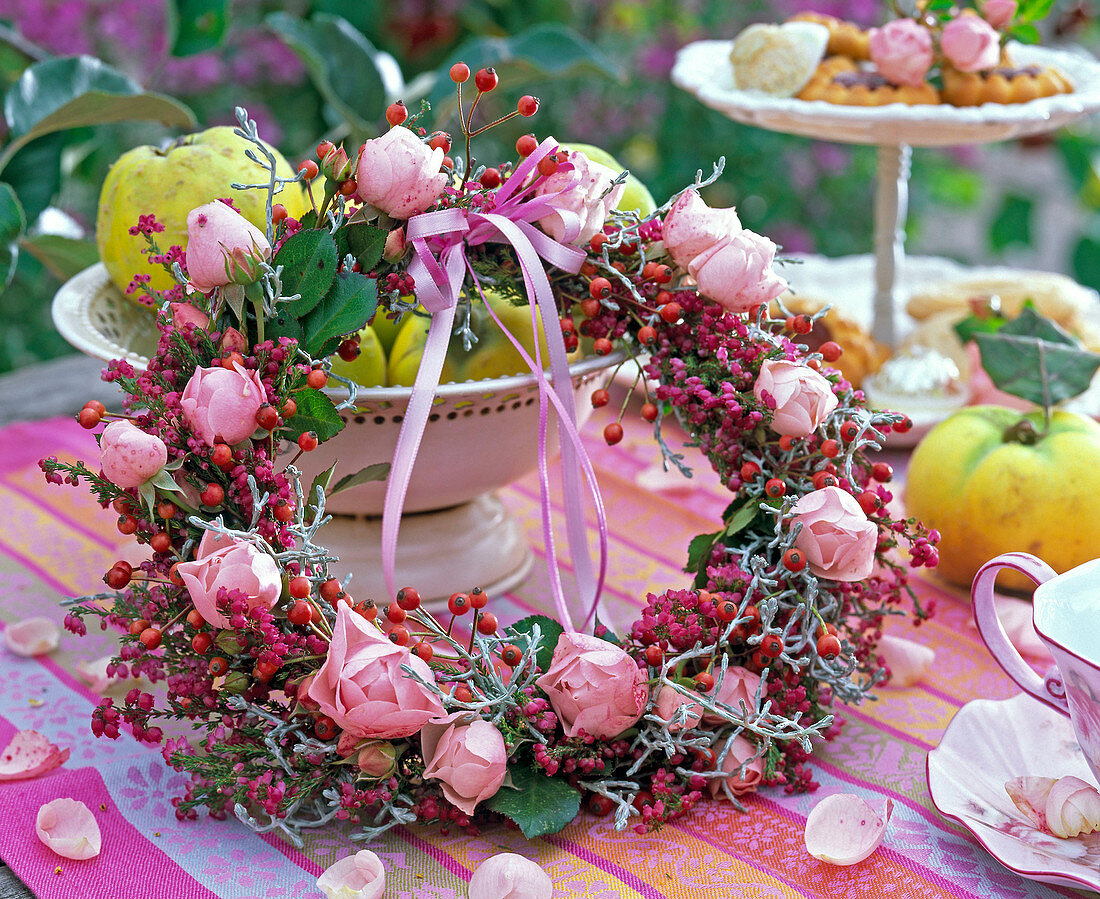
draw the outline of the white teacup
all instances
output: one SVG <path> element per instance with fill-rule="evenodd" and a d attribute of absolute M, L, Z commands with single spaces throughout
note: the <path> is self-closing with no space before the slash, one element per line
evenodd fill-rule
<path fill-rule="evenodd" d="M 1024 552 L 1010 552 L 999 556 L 984 565 L 975 576 L 972 587 L 975 620 L 980 634 L 993 656 L 1008 675 L 1025 691 L 1070 718 L 1080 747 L 1094 775 L 1100 782 L 1100 559 L 1095 559 L 1059 575 L 1041 559 Z M 1034 671 L 1010 642 L 996 612 L 994 601 L 994 583 L 997 573 L 1006 568 L 1019 572 L 1038 585 L 1033 597 L 1033 620 L 1035 629 L 1055 660 L 1055 665 L 1043 677 Z"/>

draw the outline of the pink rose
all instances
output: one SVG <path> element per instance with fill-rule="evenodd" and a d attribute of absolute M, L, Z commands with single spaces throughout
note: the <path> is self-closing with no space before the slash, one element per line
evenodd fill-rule
<path fill-rule="evenodd" d="M 440 172 L 444 153 L 442 149 L 433 149 L 416 137 L 407 127 L 395 126 L 381 137 L 368 140 L 361 147 L 357 167 L 357 193 L 365 201 L 393 218 L 404 219 L 424 211 L 438 198 L 448 183 L 448 174 Z"/>
<path fill-rule="evenodd" d="M 743 703 L 750 715 L 756 706 L 756 695 L 761 686 L 761 679 L 758 675 L 740 666 L 730 666 L 726 671 L 721 683 L 712 697 L 715 702 L 729 706 L 739 713 Z M 725 722 L 727 719 L 707 712 L 702 719 L 705 723 L 713 725 Z M 761 695 L 766 697 L 768 684 L 764 683 Z"/>
<path fill-rule="evenodd" d="M 1014 19 L 1018 9 L 1017 0 L 986 0 L 981 6 L 981 15 L 993 28 L 998 29 L 1005 27 Z"/>
<path fill-rule="evenodd" d="M 391 643 L 374 624 L 355 612 L 345 603 L 340 603 L 327 658 L 308 687 L 307 695 L 344 730 L 363 738 L 386 739 L 409 736 L 417 732 L 430 720 L 444 715 L 443 703 L 435 692 L 404 672 L 402 666 L 408 667 L 427 683 L 434 683 L 434 676 L 427 664 L 404 648 Z"/>
<path fill-rule="evenodd" d="M 763 362 L 753 389 L 756 399 L 770 407 L 774 402 L 774 411 L 770 425 L 771 429 L 782 436 L 805 437 L 813 433 L 837 406 L 838 401 L 827 378 L 805 365 L 785 360 L 769 360 Z"/>
<path fill-rule="evenodd" d="M 590 159 L 580 151 L 558 150 L 559 159 L 572 164 L 572 170 L 561 170 L 541 180 L 536 187 L 535 196 L 541 196 L 563 192 L 549 201 L 555 211 L 537 221 L 546 233 L 559 242 L 568 241 L 576 245 L 584 245 L 603 229 L 608 213 L 615 208 L 626 186 L 621 184 L 605 195 L 614 180 L 620 173 Z M 572 237 L 572 227 L 580 228 Z"/>
<path fill-rule="evenodd" d="M 281 595 L 281 572 L 274 559 L 251 543 L 207 530 L 202 538 L 193 561 L 180 563 L 177 569 L 197 609 L 206 621 L 218 628 L 229 628 L 231 623 L 217 607 L 219 589 L 236 590 L 246 595 L 248 608 L 272 608 Z"/>
<path fill-rule="evenodd" d="M 895 19 L 882 27 L 872 29 L 870 39 L 870 54 L 881 75 L 894 84 L 917 86 L 922 84 L 933 63 L 933 39 L 929 30 L 911 18 Z"/>
<path fill-rule="evenodd" d="M 235 444 L 251 436 L 257 430 L 256 413 L 267 400 L 266 392 L 257 371 L 247 369 L 235 362 L 230 370 L 222 367 L 197 368 L 185 387 L 180 400 L 184 419 L 198 438 L 211 447 L 220 439 L 229 444 Z"/>
<path fill-rule="evenodd" d="M 396 228 L 391 230 L 387 236 L 384 246 L 383 257 L 387 262 L 399 262 L 404 255 L 406 248 L 406 234 L 404 228 Z"/>
<path fill-rule="evenodd" d="M 317 889 L 328 899 L 381 899 L 385 891 L 386 879 L 383 865 L 378 855 L 369 850 L 361 850 L 354 854 L 340 859 L 324 871 L 316 881 Z"/>
<path fill-rule="evenodd" d="M 554 892 L 554 884 L 546 871 L 535 862 L 514 853 L 500 853 L 485 860 L 476 868 L 469 882 L 468 899 L 551 899 Z"/>
<path fill-rule="evenodd" d="M 730 237 L 744 230 L 734 208 L 711 209 L 693 189 L 687 189 L 680 195 L 664 219 L 662 226 L 662 239 L 665 248 L 677 266 L 685 270 L 694 258 L 726 237 Z"/>
<path fill-rule="evenodd" d="M 545 692 L 568 737 L 578 736 L 581 729 L 597 739 L 611 739 L 637 722 L 645 708 L 648 698 L 647 677 L 631 657 L 616 645 L 596 637 L 574 632 L 566 632 L 559 638 L 548 670 L 536 680 L 536 684 Z"/>
<path fill-rule="evenodd" d="M 437 722 L 431 722 L 423 726 L 421 733 L 422 754 L 425 763 L 424 778 L 439 780 L 445 798 L 468 815 L 472 815 L 477 804 L 495 795 L 500 788 L 507 772 L 507 749 L 501 733 L 493 724 L 480 718 L 465 722 L 468 717 L 465 713 L 457 713 Z"/>
<path fill-rule="evenodd" d="M 656 698 L 656 714 L 666 721 L 671 721 L 679 708 L 686 707 L 686 717 L 683 724 L 669 724 L 669 732 L 675 732 L 683 728 L 693 728 L 699 723 L 703 709 L 701 704 L 692 700 L 666 683 L 660 689 Z"/>
<path fill-rule="evenodd" d="M 804 494 L 795 504 L 792 524 L 799 522 L 802 526 L 794 545 L 805 554 L 809 570 L 815 576 L 843 582 L 860 581 L 870 576 L 874 564 L 878 533 L 877 526 L 869 520 L 853 496 L 838 486 L 830 486 Z"/>
<path fill-rule="evenodd" d="M 738 797 L 755 791 L 763 778 L 764 763 L 757 746 L 744 736 L 739 735 L 727 741 L 726 747 L 719 751 L 719 757 L 725 751 L 725 756 L 720 763 L 719 770 L 725 773 L 725 777 L 708 779 L 708 787 L 712 797 L 716 798 L 724 793 L 723 788 Z"/>
<path fill-rule="evenodd" d="M 215 288 L 232 283 L 248 284 L 258 279 L 261 271 L 259 263 L 271 258 L 271 247 L 262 231 L 226 204 L 219 201 L 214 201 L 189 211 L 187 218 L 188 234 L 186 252 L 187 269 L 191 289 L 207 294 Z"/>
<path fill-rule="evenodd" d="M 125 489 L 139 486 L 157 474 L 167 462 L 167 446 L 158 436 L 145 432 L 127 420 L 115 420 L 107 425 L 100 438 L 100 463 L 104 476 L 119 487 Z"/>
<path fill-rule="evenodd" d="M 695 279 L 700 293 L 716 302 L 728 311 L 734 313 L 749 312 L 754 306 L 774 300 L 787 289 L 787 282 L 771 269 L 777 246 L 768 239 L 745 229 L 731 236 L 724 238 L 694 258 L 688 265 L 688 273 Z"/>
<path fill-rule="evenodd" d="M 988 22 L 976 15 L 961 15 L 945 25 L 941 37 L 941 49 L 948 61 L 958 70 L 964 72 L 974 72 L 994 68 L 1000 61 L 1000 52 L 999 34 Z"/>
<path fill-rule="evenodd" d="M 209 316 L 192 304 L 183 302 L 171 302 L 170 306 L 172 323 L 177 329 L 181 329 L 186 325 L 191 325 L 196 328 L 205 330 L 209 327 L 210 321 Z"/>

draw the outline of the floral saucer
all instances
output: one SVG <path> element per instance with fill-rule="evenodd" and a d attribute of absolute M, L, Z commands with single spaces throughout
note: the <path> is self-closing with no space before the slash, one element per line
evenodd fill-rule
<path fill-rule="evenodd" d="M 1069 719 L 1024 693 L 1008 700 L 978 700 L 968 703 L 953 718 L 937 747 L 928 754 L 927 772 L 932 801 L 941 814 L 965 826 L 1001 864 L 1026 878 L 1073 888 L 1100 891 L 1100 832 L 1064 840 L 1038 831 L 1019 813 L 1004 789 L 1005 781 L 1024 775 L 1059 777 L 1072 774 L 1090 783 L 1096 783 L 1076 742 Z"/>

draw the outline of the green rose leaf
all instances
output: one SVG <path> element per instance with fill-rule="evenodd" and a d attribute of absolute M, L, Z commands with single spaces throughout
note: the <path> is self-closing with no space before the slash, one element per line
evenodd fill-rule
<path fill-rule="evenodd" d="M 280 310 L 298 319 L 313 310 L 327 293 L 335 278 L 337 266 L 337 247 L 327 231 L 319 230 L 298 231 L 287 239 L 280 248 L 273 261 L 275 267 L 283 266 L 282 276 L 283 294 L 288 297 L 300 293 L 300 298 L 280 305 Z"/>
<path fill-rule="evenodd" d="M 192 55 L 213 49 L 220 45 L 227 32 L 229 23 L 229 0 L 173 0 L 167 4 L 169 34 L 173 36 L 170 55 L 178 57 Z"/>
<path fill-rule="evenodd" d="M 334 404 L 325 394 L 318 390 L 308 388 L 296 393 L 297 409 L 296 414 L 285 423 L 291 439 L 295 439 L 302 434 L 311 431 L 315 432 L 319 440 L 323 442 L 335 436 L 344 426 Z"/>
<path fill-rule="evenodd" d="M 363 271 L 371 271 L 381 259 L 388 233 L 387 231 L 366 223 L 359 223 L 343 227 L 338 233 L 338 245 L 341 259 L 349 252 L 359 263 Z"/>
<path fill-rule="evenodd" d="M 328 493 L 329 496 L 362 484 L 384 480 L 388 477 L 391 465 L 388 461 L 372 464 L 339 479 Z"/>
<path fill-rule="evenodd" d="M 14 276 L 19 250 L 19 240 L 26 228 L 26 219 L 23 208 L 13 188 L 8 184 L 0 182 L 0 289 L 8 285 Z"/>
<path fill-rule="evenodd" d="M 316 358 L 321 354 L 325 345 L 334 339 L 360 330 L 373 315 L 377 304 L 377 286 L 375 280 L 358 273 L 337 273 L 332 288 L 302 321 L 306 351 Z M 291 309 L 294 304 L 287 304 Z"/>
<path fill-rule="evenodd" d="M 535 660 L 541 670 L 546 671 L 550 666 L 553 653 L 559 639 L 564 632 L 564 628 L 562 624 L 548 617 L 539 615 L 533 615 L 525 618 L 508 627 L 505 631 L 519 642 L 523 643 L 522 649 L 526 649 L 530 644 L 533 634 L 534 625 L 538 626 L 540 632 L 539 645 L 534 654 Z"/>
<path fill-rule="evenodd" d="M 1049 320 L 1038 315 L 1033 309 L 1025 308 L 1016 319 L 1006 324 L 994 334 L 978 333 L 974 335 L 980 351 L 982 366 L 998 389 L 1047 408 L 1086 391 L 1100 363 L 1100 355 L 1085 350 L 1075 339 Z"/>
<path fill-rule="evenodd" d="M 368 132 L 385 111 L 387 99 L 381 74 L 375 59 L 379 53 L 362 34 L 340 16 L 318 13 L 306 21 L 288 13 L 279 12 L 267 17 L 266 22 L 299 56 L 321 95 L 355 132 Z"/>
<path fill-rule="evenodd" d="M 528 839 L 559 832 L 575 818 L 580 809 L 580 793 L 563 780 L 547 777 L 542 771 L 531 766 L 521 767 L 510 767 L 512 785 L 503 787 L 485 803 L 488 808 L 509 818 L 517 824 Z"/>
<path fill-rule="evenodd" d="M 194 127 L 196 119 L 190 109 L 168 96 L 146 92 L 133 80 L 99 60 L 89 56 L 50 59 L 28 67 L 5 96 L 4 113 L 12 139 L 0 155 L 0 169 L 4 168 L 18 150 L 34 139 L 53 132 L 85 126 L 135 120 L 154 120 L 173 127 Z"/>

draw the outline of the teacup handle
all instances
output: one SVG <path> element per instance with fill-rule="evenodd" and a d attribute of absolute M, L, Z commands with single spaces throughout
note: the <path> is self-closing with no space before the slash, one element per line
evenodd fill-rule
<path fill-rule="evenodd" d="M 999 571 L 1006 568 L 1019 572 L 1039 585 L 1055 577 L 1056 573 L 1048 564 L 1030 553 L 1010 552 L 998 556 L 981 567 L 975 577 L 972 586 L 973 610 L 978 631 L 991 653 L 1007 675 L 1029 694 L 1064 714 L 1069 715 L 1068 705 L 1055 675 L 1057 669 L 1052 669 L 1046 678 L 1036 673 L 1027 663 L 1009 639 L 997 615 L 994 596 L 994 582 Z"/>

